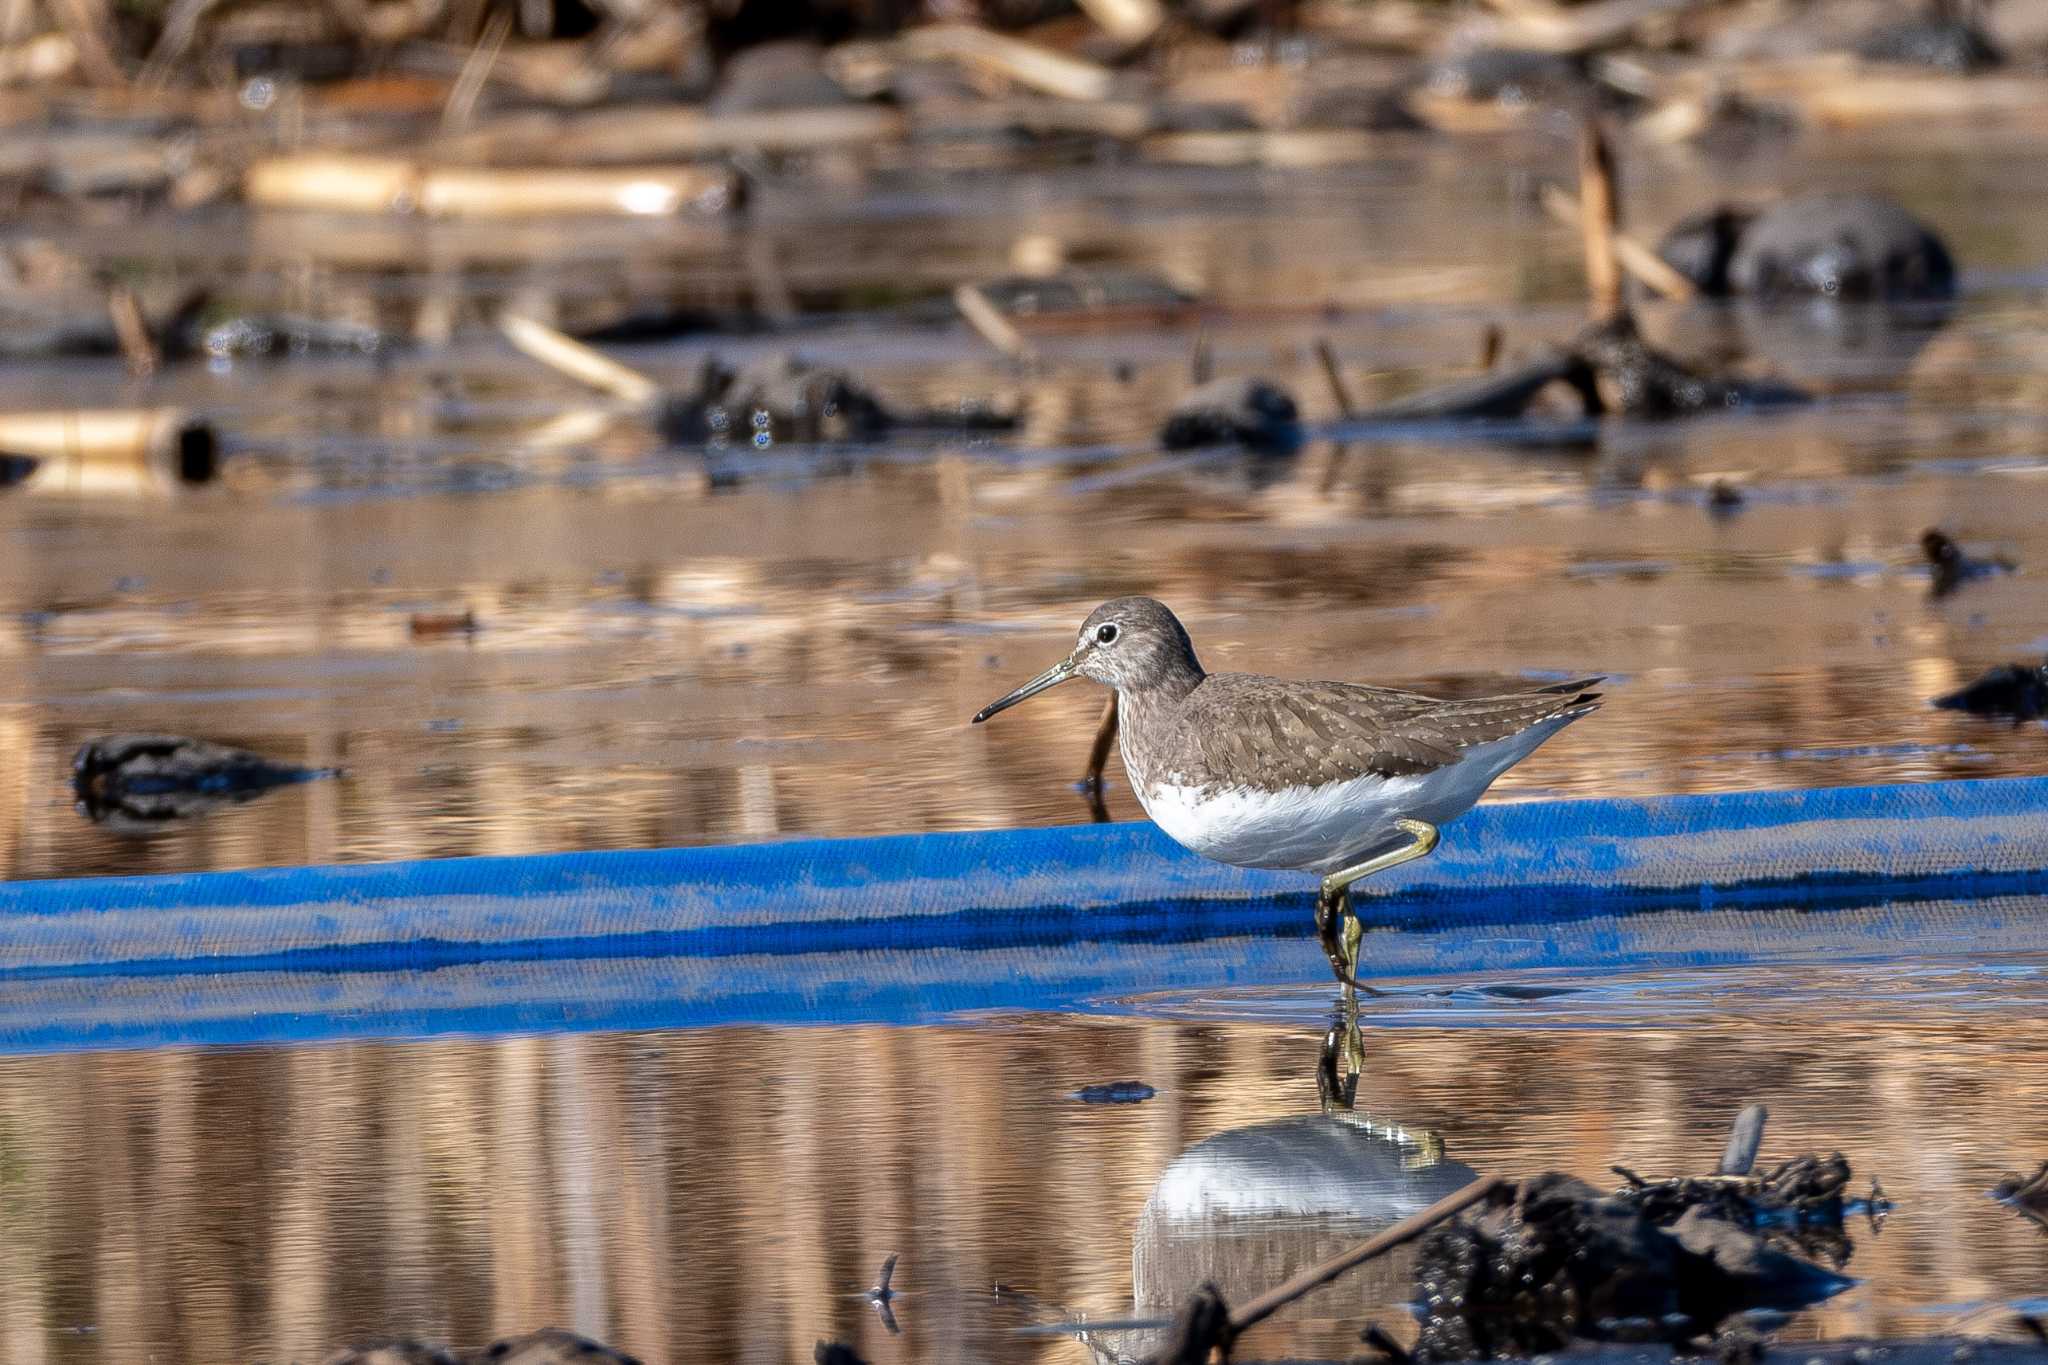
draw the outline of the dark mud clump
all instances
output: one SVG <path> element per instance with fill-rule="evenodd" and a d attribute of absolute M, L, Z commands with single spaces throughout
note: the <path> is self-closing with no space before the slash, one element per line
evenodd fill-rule
<path fill-rule="evenodd" d="M 1575 106 L 1592 102 L 1597 93 L 1583 62 L 1561 54 L 1518 48 L 1479 46 L 1445 57 L 1430 67 L 1423 78 L 1427 90 L 1436 96 L 1475 102 L 1494 102 L 1514 106 L 1545 104 Z"/>
<path fill-rule="evenodd" d="M 1882 24 L 1864 34 L 1857 43 L 1856 55 L 1866 60 L 1917 66 L 1958 75 L 1993 69 L 2004 64 L 2004 56 L 1988 33 L 1980 27 L 1958 16 L 1938 14 Z"/>
<path fill-rule="evenodd" d="M 73 759 L 73 784 L 77 808 L 83 816 L 118 833 L 145 833 L 196 817 L 224 805 L 249 801 L 282 786 L 340 775 L 340 769 L 311 769 L 209 741 L 165 734 L 118 734 L 87 741 Z"/>
<path fill-rule="evenodd" d="M 1851 1167 L 1839 1152 L 1826 1157 L 1810 1154 L 1790 1159 L 1760 1177 L 1681 1177 L 1651 1182 L 1621 1170 L 1628 1183 L 1614 1197 L 1639 1209 L 1646 1218 L 1661 1227 L 1674 1227 L 1689 1216 L 1717 1218 L 1784 1250 L 1826 1261 L 1838 1270 L 1849 1262 L 1850 1244 L 1843 1227 Z M 1873 1212 L 1881 1207 L 1881 1193 L 1874 1191 L 1870 1202 Z"/>
<path fill-rule="evenodd" d="M 1246 377 L 1225 377 L 1200 384 L 1177 402 L 1159 431 L 1159 441 L 1166 449 L 1176 450 L 1235 443 L 1255 451 L 1284 452 L 1298 447 L 1302 436 L 1297 405 L 1289 392 L 1266 380 Z"/>
<path fill-rule="evenodd" d="M 1807 396 L 1787 385 L 1705 376 L 1650 346 L 1640 334 L 1631 315 L 1625 314 L 1587 329 L 1575 341 L 1573 348 L 1595 374 L 1599 401 L 1607 409 L 1625 416 L 1656 419 L 1694 415 L 1711 412 L 1784 406 L 1804 401 Z"/>
<path fill-rule="evenodd" d="M 711 357 L 702 364 L 694 388 L 672 399 L 660 415 L 659 428 L 665 439 L 678 443 L 698 443 L 711 440 L 815 442 L 874 439 L 892 426 L 891 414 L 867 387 L 847 372 L 789 354 L 777 354 L 736 370 Z"/>
<path fill-rule="evenodd" d="M 1945 300 L 1955 295 L 1956 275 L 1952 258 L 1941 238 L 1891 199 L 1869 193 L 1828 193 L 1796 196 L 1759 210 L 1723 204 L 1680 220 L 1659 243 L 1658 254 L 1710 298 L 1740 295 L 1765 299 L 1815 295 L 1846 300 L 1896 302 Z"/>
<path fill-rule="evenodd" d="M 662 437 L 677 445 L 721 441 L 767 446 L 782 441 L 809 443 L 873 440 L 903 427 L 952 430 L 999 430 L 1015 425 L 1013 418 L 989 409 L 966 408 L 946 413 L 898 413 L 885 406 L 872 390 L 851 373 L 783 352 L 735 369 L 707 357 L 692 388 L 669 399 L 657 418 Z"/>
<path fill-rule="evenodd" d="M 1714 1334 L 1734 1314 L 1758 1308 L 1793 1309 L 1823 1300 L 1851 1283 L 1826 1268 L 1776 1248 L 1754 1230 L 1755 1211 L 1733 1212 L 1722 1195 L 1685 1204 L 1677 1191 L 1653 1207 L 1637 1189 L 1607 1196 L 1571 1176 L 1549 1172 L 1504 1189 L 1474 1214 L 1434 1230 L 1421 1244 L 1416 1283 L 1422 1323 L 1414 1358 L 1427 1362 L 1533 1356 L 1563 1349 L 1575 1341 L 1683 1343 Z"/>
<path fill-rule="evenodd" d="M 2048 661 L 2039 666 L 2013 663 L 1993 667 L 1962 688 L 1934 699 L 1932 703 L 1937 708 L 1963 711 L 1974 715 L 2012 718 L 2016 724 L 2048 716 Z"/>

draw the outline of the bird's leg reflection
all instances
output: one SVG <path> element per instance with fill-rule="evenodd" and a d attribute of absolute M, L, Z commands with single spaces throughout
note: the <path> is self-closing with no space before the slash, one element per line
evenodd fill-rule
<path fill-rule="evenodd" d="M 1090 753 L 1087 772 L 1079 785 L 1088 803 L 1093 820 L 1098 823 L 1107 823 L 1110 818 L 1104 798 L 1103 772 L 1109 753 L 1117 738 L 1118 732 L 1117 698 L 1113 693 L 1106 702 Z"/>
<path fill-rule="evenodd" d="M 1363 1065 L 1363 1039 L 1358 1020 L 1356 993 L 1346 988 L 1340 1000 L 1338 1020 L 1327 1030 L 1322 1041 L 1317 1069 L 1318 1089 L 1322 1112 L 1328 1114 L 1353 1112 Z"/>

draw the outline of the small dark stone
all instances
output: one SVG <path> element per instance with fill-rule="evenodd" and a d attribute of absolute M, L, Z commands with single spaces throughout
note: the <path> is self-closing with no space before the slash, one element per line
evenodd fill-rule
<path fill-rule="evenodd" d="M 1656 419 L 1742 409 L 1781 406 L 1805 401 L 1806 395 L 1788 386 L 1756 381 L 1729 380 L 1700 375 L 1648 345 L 1641 337 L 1631 316 L 1625 314 L 1586 329 L 1574 342 L 1574 349 L 1595 372 L 1599 398 L 1606 408 L 1626 416 Z"/>
<path fill-rule="evenodd" d="M 12 486 L 21 483 L 29 477 L 39 465 L 39 461 L 32 457 L 0 452 L 0 487 Z"/>
<path fill-rule="evenodd" d="M 1549 52 L 1499 47 L 1478 47 L 1440 60 L 1429 68 L 1424 81 L 1433 94 L 1473 101 L 1494 101 L 1514 105 L 1576 101 L 1587 97 L 1592 90 L 1581 62 Z"/>
<path fill-rule="evenodd" d="M 1960 75 L 1991 69 L 2003 65 L 2003 55 L 1985 30 L 1960 18 L 1936 15 L 1883 24 L 1865 34 L 1858 42 L 1855 53 L 1862 59 L 1920 66 Z"/>
<path fill-rule="evenodd" d="M 1743 233 L 1728 268 L 1731 292 L 1762 298 L 1814 294 L 1850 300 L 1929 300 L 1950 298 L 1955 292 L 1955 266 L 1941 239 L 1892 200 L 1868 193 L 1799 195 L 1761 211 Z"/>
<path fill-rule="evenodd" d="M 821 1340 L 814 1345 L 814 1365 L 867 1365 L 867 1361 L 850 1346 L 839 1342 L 829 1342 Z"/>
<path fill-rule="evenodd" d="M 1283 388 L 1262 379 L 1227 376 L 1198 386 L 1177 402 L 1160 430 L 1159 441 L 1169 451 L 1234 442 L 1256 450 L 1285 452 L 1299 444 L 1301 433 L 1295 401 Z"/>
<path fill-rule="evenodd" d="M 849 373 L 790 354 L 777 354 L 735 371 L 710 358 L 703 363 L 694 389 L 670 399 L 657 422 L 665 438 L 676 443 L 696 443 L 716 439 L 765 445 L 776 441 L 808 442 L 871 439 L 889 429 L 892 416 L 875 395 Z"/>
<path fill-rule="evenodd" d="M 1707 296 L 1749 295 L 1765 298 L 1812 294 L 1855 300 L 1939 300 L 1954 296 L 1954 264 L 1941 239 L 1893 201 L 1872 194 L 1812 194 L 1792 197 L 1759 211 L 1725 204 L 1688 216 L 1672 227 L 1659 244 L 1658 254 Z"/>

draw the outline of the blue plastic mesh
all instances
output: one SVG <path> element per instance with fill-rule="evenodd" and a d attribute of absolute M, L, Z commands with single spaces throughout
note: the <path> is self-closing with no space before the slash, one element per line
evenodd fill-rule
<path fill-rule="evenodd" d="M 633 852 L 581 853 L 20 884 L 0 886 L 0 1048 L 28 1048 L 508 1029 L 935 1017 L 965 1008 L 1049 1007 L 1139 989 L 1314 979 L 1325 970 L 1310 935 L 1312 877 L 1226 868 L 1184 853 L 1149 825 L 1117 825 Z M 1397 974 L 1708 962 L 2043 946 L 2039 897 L 2048 896 L 2048 778 L 1482 807 L 1451 826 L 1437 855 L 1364 884 L 1370 967 Z"/>

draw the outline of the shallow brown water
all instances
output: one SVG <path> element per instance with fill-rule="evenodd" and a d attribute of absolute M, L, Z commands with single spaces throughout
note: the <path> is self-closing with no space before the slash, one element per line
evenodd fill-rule
<path fill-rule="evenodd" d="M 2047 650 L 2043 343 L 2048 155 L 1982 140 L 1831 148 L 1735 170 L 1645 159 L 1630 181 L 1635 220 L 1655 227 L 1714 194 L 1820 183 L 1888 185 L 1948 234 L 1967 270 L 1965 300 L 1909 367 L 1783 342 L 1779 366 L 1855 392 L 1790 417 L 1613 432 L 1596 455 L 1318 438 L 1293 458 L 1160 457 L 1147 436 L 1182 385 L 1193 322 L 1039 334 L 1048 372 L 1028 385 L 954 324 L 806 325 L 794 340 L 911 406 L 1016 391 L 1026 424 L 1015 439 L 916 439 L 858 451 L 665 452 L 630 421 L 547 446 L 537 429 L 589 400 L 480 330 L 497 303 L 593 310 L 650 278 L 701 301 L 740 290 L 749 239 L 725 226 L 496 232 L 229 219 L 179 234 L 113 221 L 76 234 L 94 254 L 246 268 L 251 294 L 456 336 L 385 371 L 343 362 L 179 370 L 140 392 L 107 365 L 0 371 L 0 406 L 178 400 L 215 417 L 235 448 L 221 486 L 173 500 L 0 497 L 0 876 L 15 878 L 999 826 L 1087 819 L 1073 791 L 1100 702 L 1076 687 L 975 730 L 965 717 L 1055 657 L 1097 600 L 1148 591 L 1181 609 L 1209 665 L 1460 690 L 1606 671 L 1612 704 L 1501 781 L 1498 796 L 1634 794 L 2040 772 L 2043 733 L 1929 710 L 1925 701 L 1993 664 Z M 1085 1360 L 1080 1347 L 1011 1336 L 1030 1314 L 987 1293 L 997 1280 L 1068 1310 L 1127 1312 L 1142 1207 L 1163 1170 L 1202 1138 L 1314 1112 L 1317 1027 L 1294 998 L 1274 1010 L 1141 1004 L 1141 1018 L 1024 1016 L 925 1029 L 818 1028 L 11 1058 L 0 1070 L 0 1359 L 309 1360 L 346 1338 L 388 1330 L 465 1343 L 559 1321 L 654 1359 L 805 1360 L 816 1337 L 850 1333 L 876 1361 Z M 1704 1166 L 1742 1102 L 1773 1105 L 1767 1156 L 1838 1145 L 1903 1205 L 1849 1267 L 1870 1283 L 1796 1326 L 1796 1332 L 1935 1331 L 1923 1307 L 2039 1292 L 2040 1235 L 1979 1197 L 2000 1172 L 2044 1155 L 2031 1104 L 2048 1083 L 2037 993 L 1987 972 L 1908 982 L 1898 970 L 1842 969 L 1789 1004 L 1768 975 L 1703 976 L 1684 1018 L 1543 1013 L 1375 1029 L 1362 1110 L 1478 1170 Z M 1467 373 L 1486 322 L 1524 351 L 1577 324 L 1576 244 L 1531 205 L 1534 177 L 1567 172 L 1569 143 L 1541 136 L 1500 145 L 1397 143 L 1371 168 L 981 174 L 769 195 L 759 226 L 800 300 L 899 295 L 1001 270 L 1012 237 L 1035 221 L 1095 254 L 1175 271 L 1226 306 L 1210 328 L 1220 368 L 1284 379 L 1317 423 L 1333 416 L 1311 347 L 1329 335 L 1358 394 L 1385 398 Z M 100 830 L 73 812 L 66 772 L 81 740 L 119 730 L 174 730 L 350 771 L 144 840 Z M 1933 523 L 2031 569 L 1931 601 L 1914 542 Z M 1365 1308 L 1396 1319 L 1390 1291 L 1358 1289 L 1271 1328 L 1270 1350 L 1345 1353 Z M 888 1250 L 903 1250 L 904 1337 L 887 1339 L 854 1293 Z M 1061 1098 L 1077 1085 L 1130 1078 L 1162 1092 L 1140 1107 L 1085 1108 Z M 707 342 L 621 351 L 662 379 L 689 375 Z M 467 611 L 477 634 L 415 639 L 411 615 Z M 1738 515 L 1710 516 L 1704 490 L 1718 476 L 1750 490 Z M 1699 339 L 1706 323 L 1654 312 L 1661 334 Z M 1138 814 L 1112 766 L 1111 813 Z"/>
<path fill-rule="evenodd" d="M 952 1027 L 749 1030 L 51 1057 L 0 1062 L 0 1129 L 7 1169 L 0 1320 L 12 1360 L 310 1360 L 338 1342 L 394 1331 L 469 1344 L 548 1322 L 569 1325 L 650 1359 L 801 1360 L 820 1336 L 853 1339 L 873 1361 L 1088 1360 L 1081 1346 L 1014 1332 L 1062 1313 L 1128 1318 L 1135 1288 L 1148 1311 L 1183 1294 L 1191 1256 L 1240 1298 L 1361 1232 L 1334 1213 L 1220 1213 L 1326 1177 L 1313 1073 L 1319 1029 L 1238 1021 L 1244 1002 L 1173 1005 L 1202 1019 L 1015 1016 Z M 1855 1218 L 1847 1270 L 1865 1283 L 1792 1326 L 1793 1337 L 1948 1329 L 1971 1304 L 2038 1293 L 2048 1256 L 2040 1231 L 1983 1197 L 2000 1173 L 2048 1147 L 2035 1102 L 2048 1082 L 2039 962 L 1973 970 L 1722 974 L 1638 982 L 1654 994 L 1680 985 L 1719 1004 L 1588 1031 L 1569 1000 L 1534 1007 L 1524 1027 L 1506 1005 L 1487 1027 L 1372 1026 L 1359 1111 L 1378 1131 L 1357 1149 L 1395 1168 L 1379 1192 L 1419 1204 L 1464 1179 L 1435 1160 L 1487 1171 L 1575 1170 L 1596 1179 L 1615 1161 L 1652 1175 L 1711 1167 L 1732 1113 L 1754 1098 L 1773 1108 L 1764 1159 L 1839 1148 L 1900 1205 L 1877 1234 Z M 1365 1316 L 1405 1333 L 1405 1280 L 1372 1274 L 1337 1286 L 1260 1330 L 1257 1355 L 1344 1354 Z M 890 1251 L 900 1252 L 897 1338 L 854 1296 Z M 1159 1089 L 1145 1104 L 1091 1107 L 1065 1097 L 1079 1086 L 1129 1078 Z M 1996 974 L 2015 1008 L 1941 1009 L 1985 988 Z M 1913 994 L 1915 1009 L 1855 1002 L 1871 991 Z"/>
<path fill-rule="evenodd" d="M 588 400 L 475 329 L 386 371 L 340 362 L 177 369 L 145 394 L 215 414 L 235 449 L 222 486 L 174 500 L 10 497 L 0 509 L 0 742 L 6 746 L 0 872 L 13 877 L 988 826 L 1085 818 L 1071 792 L 1099 703 L 1076 688 L 978 731 L 965 715 L 1053 657 L 1090 606 L 1118 592 L 1154 592 L 1183 612 L 1210 665 L 1466 689 L 1564 673 L 1613 675 L 1613 705 L 1501 782 L 1499 795 L 1618 794 L 2023 772 L 2039 768 L 2040 735 L 1927 711 L 1924 701 L 1994 663 L 2040 651 L 2048 628 L 2024 573 L 1931 603 L 1914 541 L 1930 523 L 2038 567 L 2048 554 L 2036 507 L 2047 409 L 2035 308 L 2048 238 L 2015 170 L 1962 208 L 1925 188 L 1958 164 L 1947 149 L 1856 150 L 1823 170 L 1793 160 L 1736 184 L 1888 181 L 1954 236 L 1973 285 L 1955 318 L 1904 366 L 1777 340 L 1777 368 L 1861 389 L 1807 414 L 1610 432 L 1598 454 L 1541 454 L 1400 440 L 1314 441 L 1291 459 L 1158 455 L 1147 436 L 1179 390 L 1193 324 L 1041 335 L 1048 373 L 1033 383 L 989 359 L 959 326 L 811 327 L 795 339 L 806 353 L 855 367 L 904 407 L 1015 392 L 1026 424 L 1017 438 L 913 438 L 872 450 L 662 451 L 630 420 L 544 446 L 536 429 Z M 1076 241 L 1185 275 L 1237 311 L 1211 327 L 1219 367 L 1282 378 L 1319 422 L 1333 416 L 1311 348 L 1328 334 L 1361 398 L 1389 396 L 1468 373 L 1482 324 L 1503 322 L 1511 354 L 1568 332 L 1575 320 L 1572 243 L 1525 202 L 1563 145 L 1536 138 L 1476 159 L 1410 151 L 1370 170 L 1142 172 L 1110 190 L 1096 172 L 903 191 L 768 211 L 769 230 L 795 244 L 863 228 L 836 268 L 997 271 L 1021 205 L 1063 191 L 1058 221 Z M 340 310 L 414 316 L 378 251 L 470 263 L 436 284 L 476 311 L 558 272 L 570 299 L 598 278 L 584 257 L 630 249 L 620 238 L 303 228 L 302 242 L 268 222 L 206 235 L 206 260 L 240 239 L 259 268 L 248 288 L 306 305 L 289 243 Z M 136 728 L 193 733 L 352 773 L 140 844 L 87 826 L 70 811 L 65 765 L 82 738 Z M 76 365 L 0 375 L 8 403 L 125 402 L 138 394 L 108 366 Z M 650 272 L 736 250 L 723 231 L 694 227 L 636 242 Z M 1697 165 L 1640 177 L 1647 224 L 1713 192 Z M 626 350 L 650 374 L 681 382 L 710 344 Z M 415 639 L 411 615 L 469 610 L 476 635 Z M 1724 520 L 1703 507 L 1714 477 L 1743 482 L 1750 505 Z M 1665 311 L 1652 328 L 1697 343 L 1709 324 Z M 109 254 L 140 247 L 109 228 Z M 1300 306 L 1348 299 L 1333 317 Z"/>

